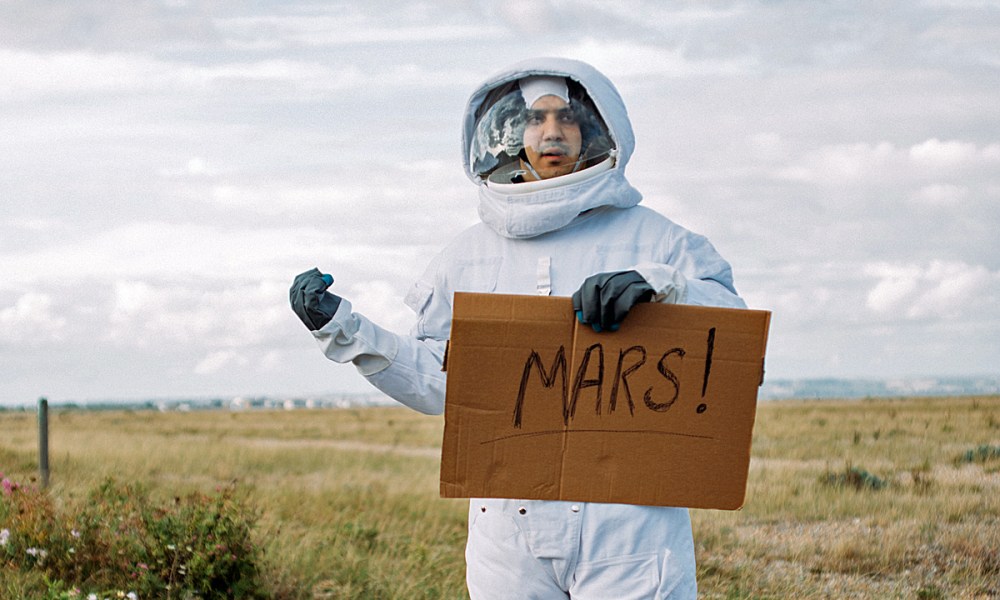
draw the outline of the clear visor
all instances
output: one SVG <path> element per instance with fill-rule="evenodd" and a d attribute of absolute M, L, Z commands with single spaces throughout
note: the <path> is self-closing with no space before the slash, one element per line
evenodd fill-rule
<path fill-rule="evenodd" d="M 546 95 L 535 100 L 531 107 L 527 107 L 519 89 L 515 89 L 501 97 L 485 110 L 477 121 L 470 147 L 470 163 L 474 171 L 482 178 L 505 183 L 548 179 L 576 172 L 601 163 L 612 154 L 613 143 L 603 121 L 589 103 L 571 97 L 568 102 L 555 95 Z"/>

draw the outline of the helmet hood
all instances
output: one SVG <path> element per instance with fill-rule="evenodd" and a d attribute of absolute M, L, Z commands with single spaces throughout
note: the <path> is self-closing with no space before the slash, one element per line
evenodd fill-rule
<path fill-rule="evenodd" d="M 542 58 L 523 61 L 497 73 L 482 83 L 470 97 L 466 108 L 463 126 L 463 166 L 468 177 L 476 183 L 481 184 L 486 182 L 483 165 L 476 158 L 485 156 L 488 168 L 496 167 L 498 161 L 478 147 L 477 128 L 488 98 L 497 91 L 516 86 L 516 82 L 528 77 L 566 77 L 582 87 L 603 123 L 612 148 L 613 168 L 622 172 L 634 148 L 634 137 L 622 98 L 610 80 L 590 65 L 576 60 L 559 58 Z M 506 131 L 499 134 L 508 137 L 518 134 L 516 132 Z M 605 148 L 605 155 L 593 162 L 602 164 L 608 153 Z M 552 179 L 552 184 L 559 185 L 556 181 L 562 177 Z"/>

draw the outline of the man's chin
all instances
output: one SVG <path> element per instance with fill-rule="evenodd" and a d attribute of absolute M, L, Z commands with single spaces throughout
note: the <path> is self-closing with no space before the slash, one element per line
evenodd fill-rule
<path fill-rule="evenodd" d="M 568 174 L 573 171 L 571 165 L 554 167 L 539 170 L 538 173 L 544 179 L 548 179 Z"/>

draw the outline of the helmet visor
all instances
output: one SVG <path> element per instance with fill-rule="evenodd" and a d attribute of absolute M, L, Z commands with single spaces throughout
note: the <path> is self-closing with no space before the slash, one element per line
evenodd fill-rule
<path fill-rule="evenodd" d="M 519 86 L 515 84 L 505 91 L 497 90 L 487 96 L 476 123 L 470 147 L 470 163 L 476 174 L 483 178 L 505 183 L 548 179 L 576 172 L 599 163 L 612 154 L 613 143 L 604 122 L 582 88 L 576 84 L 571 85 L 566 95 L 549 94 L 538 97 L 531 95 L 532 103 L 528 105 Z"/>

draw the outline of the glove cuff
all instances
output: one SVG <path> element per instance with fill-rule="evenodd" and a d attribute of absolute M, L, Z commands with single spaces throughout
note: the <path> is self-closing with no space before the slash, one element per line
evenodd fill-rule
<path fill-rule="evenodd" d="M 681 271 L 668 264 L 648 262 L 642 262 L 631 268 L 640 274 L 654 290 L 653 302 L 683 304 L 687 299 L 687 279 Z"/>
<path fill-rule="evenodd" d="M 312 332 L 327 358 L 339 363 L 352 362 L 363 375 L 367 376 L 378 372 L 388 367 L 398 351 L 398 342 L 395 335 L 377 326 L 362 315 L 352 312 L 352 307 L 349 301 L 342 299 L 338 308 L 332 319 L 322 329 Z"/>

